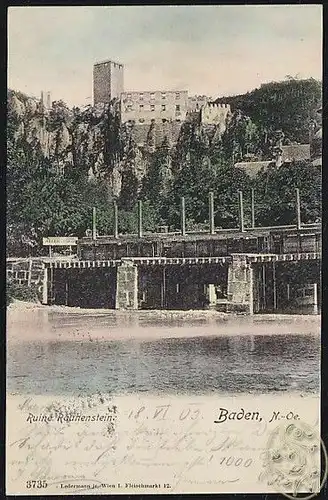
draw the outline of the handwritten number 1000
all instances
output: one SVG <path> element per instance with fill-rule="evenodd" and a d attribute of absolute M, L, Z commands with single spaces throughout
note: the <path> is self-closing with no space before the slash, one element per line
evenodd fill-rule
<path fill-rule="evenodd" d="M 245 467 L 249 467 L 252 463 L 252 459 L 249 458 L 249 459 L 244 460 L 241 458 L 230 457 L 232 456 L 228 457 L 223 457 L 220 462 L 220 465 L 223 465 L 225 462 L 225 465 L 229 466 L 233 465 L 238 467 L 238 466 L 242 465 Z"/>

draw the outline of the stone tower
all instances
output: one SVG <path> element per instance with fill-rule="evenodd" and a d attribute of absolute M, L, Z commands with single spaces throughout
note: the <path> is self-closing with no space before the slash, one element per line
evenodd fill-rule
<path fill-rule="evenodd" d="M 94 105 L 100 104 L 109 104 L 113 98 L 119 98 L 124 89 L 124 65 L 110 60 L 103 61 L 95 63 L 93 69 L 93 101 Z"/>
<path fill-rule="evenodd" d="M 41 91 L 41 100 L 40 98 L 41 103 L 45 109 L 50 109 L 52 104 L 51 98 L 51 94 L 49 91 L 45 92 L 46 91 Z"/>

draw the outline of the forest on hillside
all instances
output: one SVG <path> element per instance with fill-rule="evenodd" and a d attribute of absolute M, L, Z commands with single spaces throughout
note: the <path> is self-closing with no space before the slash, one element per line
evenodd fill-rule
<path fill-rule="evenodd" d="M 245 94 L 220 98 L 215 102 L 226 102 L 230 104 L 233 111 L 238 109 L 252 120 L 262 132 L 269 135 L 273 133 L 277 130 L 282 130 L 286 136 L 286 141 L 302 143 L 307 143 L 309 139 L 309 131 L 311 122 L 317 120 L 316 111 L 321 106 L 322 92 L 322 83 L 312 78 L 308 79 L 301 79 L 293 78 L 289 76 L 283 82 L 273 82 L 262 84 L 261 87 Z"/>
<path fill-rule="evenodd" d="M 283 135 L 284 144 L 308 142 L 309 128 L 321 103 L 321 82 L 310 80 L 290 80 L 265 85 L 247 94 L 224 99 L 231 104 L 233 112 L 223 136 L 196 123 L 183 123 L 177 143 L 172 145 L 166 136 L 158 147 L 153 146 L 151 134 L 144 147 L 138 146 L 125 126 L 120 125 L 119 117 L 113 106 L 101 109 L 91 107 L 70 109 L 63 101 L 54 102 L 50 111 L 45 114 L 36 101 L 21 93 L 8 91 L 7 165 L 7 248 L 10 255 L 33 255 L 42 253 L 42 236 L 82 236 L 92 223 L 92 206 L 97 207 L 97 229 L 100 235 L 113 233 L 113 200 L 119 204 L 119 232 L 137 232 L 137 200 L 143 200 L 144 230 L 154 231 L 159 225 L 168 225 L 171 230 L 179 227 L 180 215 L 180 199 L 183 195 L 186 201 L 187 229 L 195 229 L 208 222 L 208 193 L 213 190 L 215 199 L 215 223 L 217 227 L 236 227 L 238 223 L 238 189 L 244 192 L 246 223 L 250 223 L 250 189 L 255 188 L 256 225 L 288 224 L 295 222 L 295 187 L 300 188 L 303 222 L 313 222 L 321 216 L 321 168 L 312 166 L 308 161 L 282 165 L 279 169 L 273 164 L 251 180 L 244 171 L 234 167 L 235 161 L 270 158 L 278 139 Z"/>

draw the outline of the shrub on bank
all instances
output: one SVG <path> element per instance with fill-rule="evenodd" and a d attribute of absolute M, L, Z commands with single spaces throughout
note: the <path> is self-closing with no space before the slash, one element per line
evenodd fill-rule
<path fill-rule="evenodd" d="M 39 302 L 38 292 L 35 286 L 28 287 L 27 284 L 19 284 L 12 282 L 14 281 L 7 280 L 6 287 L 6 300 L 7 306 L 13 302 L 14 300 L 18 300 L 26 302 Z"/>

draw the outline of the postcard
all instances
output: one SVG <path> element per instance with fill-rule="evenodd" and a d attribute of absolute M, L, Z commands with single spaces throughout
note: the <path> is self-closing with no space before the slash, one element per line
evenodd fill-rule
<path fill-rule="evenodd" d="M 322 81 L 322 9 L 320 5 L 186 6 L 10 7 L 8 12 L 7 229 L 6 295 L 7 299 L 6 494 L 14 495 L 152 494 L 163 493 L 280 493 L 291 499 L 301 493 L 312 499 L 326 481 L 326 464 L 319 457 L 327 455 L 320 437 Z"/>

